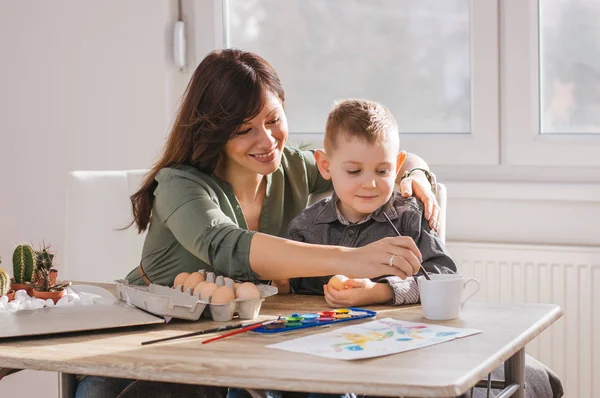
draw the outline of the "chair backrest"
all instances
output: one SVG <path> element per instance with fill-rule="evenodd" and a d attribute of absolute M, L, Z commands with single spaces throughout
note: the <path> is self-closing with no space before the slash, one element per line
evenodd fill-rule
<path fill-rule="evenodd" d="M 61 278 L 77 281 L 108 282 L 125 277 L 128 272 L 138 265 L 145 235 L 138 234 L 134 227 L 121 231 L 131 220 L 131 208 L 129 196 L 137 190 L 146 171 L 142 170 L 131 170 L 127 171 L 77 171 L 69 173 L 67 187 L 65 253 L 61 271 Z M 446 187 L 442 184 L 438 184 L 437 199 L 441 207 L 440 226 L 439 236 L 445 240 L 446 208 Z M 311 203 L 328 195 L 328 192 L 311 197 Z"/>
<path fill-rule="evenodd" d="M 437 183 L 437 189 L 436 198 L 440 207 L 440 212 L 439 223 L 440 223 L 437 236 L 438 235 L 445 244 L 446 232 L 446 227 L 447 205 L 447 194 L 446 185 L 439 183 Z"/>
<path fill-rule="evenodd" d="M 61 278 L 72 280 L 82 280 L 94 282 L 110 282 L 124 277 L 138 264 L 145 235 L 138 234 L 134 227 L 121 231 L 132 219 L 129 197 L 138 188 L 146 170 L 133 170 L 129 171 L 77 171 L 69 173 L 68 178 L 66 201 L 65 262 L 61 265 Z"/>

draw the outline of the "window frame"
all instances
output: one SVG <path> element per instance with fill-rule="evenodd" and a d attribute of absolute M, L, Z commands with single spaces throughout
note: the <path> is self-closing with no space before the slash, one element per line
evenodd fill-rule
<path fill-rule="evenodd" d="M 541 120 L 540 77 L 541 73 L 539 35 L 539 0 L 510 0 L 500 2 L 501 33 L 501 113 L 502 163 L 512 166 L 550 166 L 595 167 L 600 166 L 600 132 L 596 134 L 553 133 L 549 134 L 541 134 Z"/>

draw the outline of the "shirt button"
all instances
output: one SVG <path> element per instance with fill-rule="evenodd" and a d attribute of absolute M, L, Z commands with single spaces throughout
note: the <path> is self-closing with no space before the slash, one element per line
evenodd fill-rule
<path fill-rule="evenodd" d="M 348 234 L 352 236 L 353 234 L 354 236 L 355 231 L 353 230 L 349 230 Z"/>

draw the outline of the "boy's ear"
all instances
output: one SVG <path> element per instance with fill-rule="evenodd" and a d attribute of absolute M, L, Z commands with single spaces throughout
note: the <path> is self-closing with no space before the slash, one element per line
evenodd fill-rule
<path fill-rule="evenodd" d="M 397 158 L 396 173 L 397 176 L 400 171 L 402 165 L 406 159 L 407 155 L 406 151 L 403 150 L 398 154 Z"/>
<path fill-rule="evenodd" d="M 331 177 L 329 169 L 329 160 L 327 154 L 322 150 L 317 150 L 315 153 L 315 157 L 319 171 L 323 178 L 327 180 L 331 180 Z"/>

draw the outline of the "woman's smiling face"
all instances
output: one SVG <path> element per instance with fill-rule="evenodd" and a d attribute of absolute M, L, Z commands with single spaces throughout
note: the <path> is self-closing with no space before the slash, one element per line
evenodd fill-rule
<path fill-rule="evenodd" d="M 235 136 L 230 139 L 225 146 L 226 166 L 230 172 L 238 171 L 242 173 L 253 172 L 262 175 L 267 175 L 276 171 L 280 164 L 283 149 L 288 137 L 288 128 L 286 116 L 280 99 L 273 92 L 267 91 L 262 109 L 258 115 L 242 124 L 238 129 Z"/>

